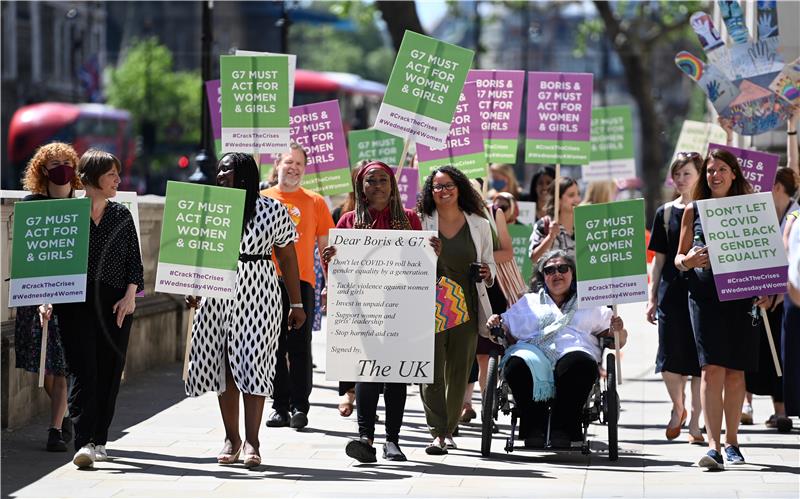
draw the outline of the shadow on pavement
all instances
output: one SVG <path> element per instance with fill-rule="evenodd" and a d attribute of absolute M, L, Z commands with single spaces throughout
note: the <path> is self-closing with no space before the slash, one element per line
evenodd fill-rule
<path fill-rule="evenodd" d="M 36 481 L 70 461 L 74 452 L 72 442 L 68 443 L 68 451 L 63 453 L 46 452 L 45 447 L 49 418 L 49 414 L 42 414 L 26 426 L 2 432 L 2 450 L 0 454 L 2 462 L 2 480 L 1 485 L 3 497 L 7 497 L 22 488 Z M 164 367 L 136 374 L 135 378 L 121 387 L 114 418 L 109 435 L 109 442 L 124 436 L 124 430 L 141 422 L 168 408 L 185 398 L 181 376 L 182 364 L 173 364 Z"/>

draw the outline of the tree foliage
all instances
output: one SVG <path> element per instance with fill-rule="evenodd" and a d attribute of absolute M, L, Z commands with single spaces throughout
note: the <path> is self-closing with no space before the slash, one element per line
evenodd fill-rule
<path fill-rule="evenodd" d="M 113 106 L 130 111 L 140 130 L 142 123 L 149 121 L 155 124 L 157 133 L 156 137 L 158 142 L 200 142 L 201 96 L 202 87 L 200 73 L 196 71 L 173 71 L 173 59 L 170 50 L 154 37 L 136 42 L 130 47 L 124 60 L 118 67 L 109 69 L 107 92 L 108 103 Z"/>
<path fill-rule="evenodd" d="M 705 3 L 696 1 L 672 2 L 661 0 L 608 2 L 595 0 L 594 4 L 599 16 L 582 24 L 579 31 L 577 57 L 588 44 L 599 42 L 601 36 L 605 35 L 618 56 L 623 67 L 628 90 L 637 103 L 641 126 L 643 174 L 648 217 L 651 218 L 660 198 L 660 190 L 668 156 L 672 143 L 668 140 L 667 129 L 672 124 L 681 123 L 689 112 L 697 113 L 696 99 L 688 99 L 683 95 L 683 106 L 672 106 L 663 99 L 664 89 L 675 83 L 679 84 L 683 79 L 673 63 L 674 54 L 681 49 L 697 49 L 698 45 L 689 23 L 690 14 L 703 9 Z M 690 110 L 690 100 L 695 103 Z"/>
<path fill-rule="evenodd" d="M 355 28 L 351 31 L 342 30 L 330 25 L 319 25 L 295 24 L 290 30 L 289 41 L 290 51 L 298 56 L 298 67 L 320 71 L 336 71 L 356 74 L 368 79 L 384 82 L 388 81 L 395 56 L 394 50 L 387 45 L 378 25 L 378 16 L 373 4 L 366 4 L 358 2 L 315 2 L 311 8 L 324 9 L 341 17 L 349 19 Z"/>

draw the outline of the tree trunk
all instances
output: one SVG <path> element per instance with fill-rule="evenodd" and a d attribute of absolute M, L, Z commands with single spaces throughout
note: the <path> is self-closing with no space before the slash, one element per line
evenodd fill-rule
<path fill-rule="evenodd" d="M 646 216 L 647 221 L 651 220 L 660 202 L 661 186 L 663 181 L 661 177 L 664 164 L 664 125 L 653 100 L 653 88 L 650 55 L 649 49 L 635 33 L 626 31 L 615 16 L 608 2 L 596 0 L 594 3 L 606 28 L 606 35 L 619 56 L 623 66 L 628 89 L 638 106 L 641 129 L 643 194 L 645 198 Z"/>
<path fill-rule="evenodd" d="M 653 90 L 651 74 L 646 68 L 649 64 L 641 56 L 630 55 L 621 58 L 623 65 L 629 89 L 638 106 L 641 130 L 641 148 L 643 192 L 645 198 L 646 216 L 648 223 L 652 218 L 660 202 L 663 166 L 665 162 L 664 155 L 664 125 L 653 100 Z"/>
<path fill-rule="evenodd" d="M 426 33 L 422 27 L 416 9 L 415 1 L 397 1 L 377 0 L 375 4 L 387 25 L 395 50 L 399 50 L 405 31 L 410 30 L 425 35 Z"/>

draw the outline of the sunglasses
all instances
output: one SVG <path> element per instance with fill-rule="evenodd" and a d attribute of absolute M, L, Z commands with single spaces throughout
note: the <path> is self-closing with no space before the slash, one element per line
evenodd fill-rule
<path fill-rule="evenodd" d="M 560 274 L 564 274 L 568 273 L 571 269 L 570 265 L 564 264 L 559 264 L 557 265 L 550 265 L 543 268 L 542 270 L 545 275 L 553 275 L 557 272 Z"/>
<path fill-rule="evenodd" d="M 679 152 L 677 155 L 678 158 L 683 159 L 700 159 L 702 158 L 700 154 L 696 152 Z"/>
<path fill-rule="evenodd" d="M 457 186 L 453 183 L 449 183 L 445 184 L 433 184 L 431 189 L 435 192 L 440 192 L 443 190 L 449 191 L 453 191 L 456 187 Z"/>

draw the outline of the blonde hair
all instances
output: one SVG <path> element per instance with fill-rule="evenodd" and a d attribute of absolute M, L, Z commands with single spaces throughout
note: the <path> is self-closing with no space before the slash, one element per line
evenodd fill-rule
<path fill-rule="evenodd" d="M 581 204 L 604 204 L 615 200 L 617 191 L 617 187 L 615 181 L 611 180 L 604 180 L 602 181 L 592 181 L 587 184 L 585 196 Z"/>
<path fill-rule="evenodd" d="M 71 162 L 73 169 L 77 168 L 79 161 L 77 153 L 71 145 L 61 142 L 54 142 L 40 147 L 28 163 L 23 178 L 23 188 L 37 194 L 47 195 L 48 191 L 48 179 L 43 170 L 46 168 L 46 164 L 54 160 L 65 160 Z M 78 189 L 82 187 L 79 177 L 76 173 L 71 182 L 72 189 Z"/>
<path fill-rule="evenodd" d="M 513 169 L 513 166 L 509 164 L 494 163 L 490 165 L 490 170 L 498 173 L 504 176 L 508 179 L 508 184 L 505 191 L 511 193 L 514 197 L 518 199 L 520 194 L 520 187 Z"/>

